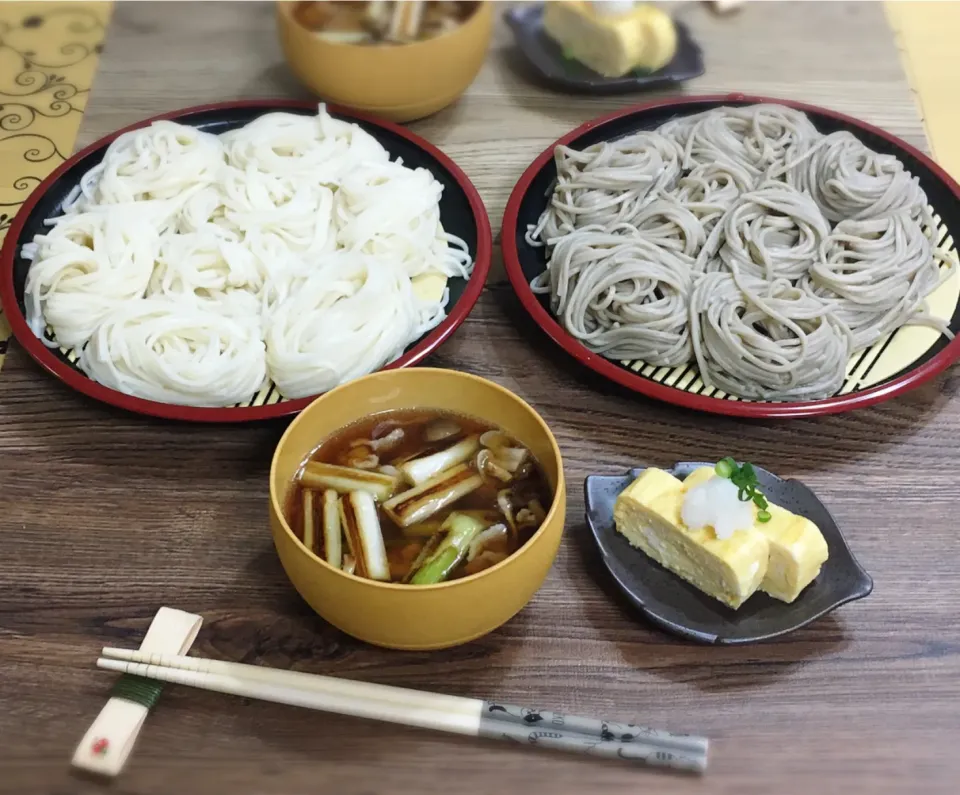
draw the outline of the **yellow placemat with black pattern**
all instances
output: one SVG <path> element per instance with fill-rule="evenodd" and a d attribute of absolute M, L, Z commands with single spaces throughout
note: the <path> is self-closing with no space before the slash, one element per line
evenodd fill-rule
<path fill-rule="evenodd" d="M 957 101 L 957 85 L 960 80 L 960 50 L 957 46 L 957 39 L 960 34 L 960 4 L 948 2 L 926 2 L 914 0 L 910 2 L 887 2 L 886 7 L 888 21 L 893 29 L 908 78 L 917 98 L 931 152 L 936 160 L 956 179 L 960 179 L 960 138 L 955 134 L 960 121 L 960 105 Z"/>
<path fill-rule="evenodd" d="M 18 209 L 33 189 L 71 154 L 97 67 L 106 28 L 112 8 L 111 2 L 0 2 L 0 244 Z M 0 310 L 0 367 L 3 363 L 10 335 L 9 326 Z"/>

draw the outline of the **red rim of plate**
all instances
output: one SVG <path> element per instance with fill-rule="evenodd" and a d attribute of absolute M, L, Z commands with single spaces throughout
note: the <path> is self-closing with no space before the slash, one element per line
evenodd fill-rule
<path fill-rule="evenodd" d="M 139 414 L 175 420 L 211 423 L 234 423 L 271 419 L 298 413 L 319 396 L 314 396 L 261 406 L 239 407 L 194 407 L 163 403 L 127 395 L 100 384 L 62 361 L 33 334 L 19 308 L 14 288 L 14 263 L 18 240 L 23 227 L 38 201 L 62 174 L 80 161 L 126 132 L 147 126 L 158 120 L 170 120 L 205 112 L 249 108 L 282 109 L 309 109 L 318 107 L 316 102 L 293 100 L 244 100 L 194 106 L 157 115 L 115 131 L 73 155 L 37 186 L 19 210 L 8 231 L 0 255 L 0 302 L 13 333 L 19 343 L 38 364 L 76 391 L 107 404 Z M 460 297 L 446 318 L 411 349 L 381 370 L 409 367 L 419 362 L 441 345 L 467 317 L 481 294 L 490 268 L 492 245 L 492 235 L 488 216 L 479 193 L 465 174 L 450 158 L 433 145 L 398 124 L 328 105 L 330 111 L 345 119 L 360 121 L 389 131 L 404 138 L 431 155 L 449 172 L 466 195 L 476 224 L 477 248 L 473 273 Z"/>
<path fill-rule="evenodd" d="M 619 110 L 587 122 L 560 138 L 543 151 L 524 172 L 511 194 L 505 210 L 501 237 L 505 269 L 515 292 L 526 310 L 554 342 L 589 369 L 637 393 L 675 405 L 710 413 L 753 418 L 790 418 L 839 413 L 872 405 L 899 395 L 920 385 L 942 372 L 960 356 L 960 336 L 955 337 L 946 347 L 921 365 L 886 383 L 861 391 L 814 401 L 773 403 L 735 401 L 693 394 L 643 377 L 590 351 L 570 335 L 543 306 L 531 289 L 521 268 L 516 241 L 518 217 L 521 204 L 534 178 L 553 157 L 556 146 L 567 144 L 593 129 L 614 120 L 658 108 L 678 108 L 705 102 L 723 102 L 772 103 L 827 116 L 885 139 L 924 163 L 951 191 L 960 202 L 960 185 L 932 160 L 914 147 L 888 132 L 843 114 L 814 105 L 775 98 L 735 93 L 726 95 L 706 95 L 656 101 Z"/>

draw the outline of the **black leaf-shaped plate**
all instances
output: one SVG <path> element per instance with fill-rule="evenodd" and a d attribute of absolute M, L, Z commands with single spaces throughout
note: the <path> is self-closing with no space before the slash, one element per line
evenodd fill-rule
<path fill-rule="evenodd" d="M 852 554 L 831 514 L 809 488 L 797 480 L 783 480 L 757 466 L 756 471 L 762 490 L 771 502 L 813 521 L 820 529 L 828 545 L 829 557 L 818 576 L 792 604 L 786 604 L 758 591 L 735 611 L 703 593 L 633 547 L 615 530 L 613 512 L 616 497 L 644 470 L 640 468 L 619 476 L 590 475 L 585 482 L 587 522 L 598 546 L 605 566 L 628 599 L 656 624 L 668 631 L 697 642 L 712 644 L 745 644 L 774 638 L 800 628 L 846 603 L 869 596 L 874 583 Z M 698 467 L 712 464 L 682 462 L 668 471 L 681 480 Z"/>
<path fill-rule="evenodd" d="M 513 32 L 517 45 L 531 65 L 542 77 L 562 90 L 600 94 L 626 93 L 661 88 L 693 79 L 704 73 L 703 53 L 692 37 L 688 28 L 682 22 L 675 22 L 678 37 L 676 54 L 670 63 L 656 72 L 645 74 L 637 73 L 616 78 L 604 77 L 576 61 L 566 58 L 558 44 L 548 37 L 543 28 L 543 4 L 530 4 L 508 10 L 504 17 Z"/>

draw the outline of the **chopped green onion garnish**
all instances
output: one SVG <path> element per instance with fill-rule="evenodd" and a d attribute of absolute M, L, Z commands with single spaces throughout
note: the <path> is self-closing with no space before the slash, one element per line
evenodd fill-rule
<path fill-rule="evenodd" d="M 731 457 L 724 457 L 715 466 L 715 471 L 718 476 L 728 478 L 738 489 L 738 499 L 743 502 L 753 502 L 759 510 L 756 518 L 763 523 L 768 522 L 772 517 L 768 510 L 769 504 L 759 488 L 759 483 L 754 466 L 747 461 L 738 466 L 735 460 Z"/>
<path fill-rule="evenodd" d="M 718 476 L 729 479 L 737 467 L 736 463 L 733 459 L 728 457 L 721 460 L 715 465 L 715 471 Z"/>

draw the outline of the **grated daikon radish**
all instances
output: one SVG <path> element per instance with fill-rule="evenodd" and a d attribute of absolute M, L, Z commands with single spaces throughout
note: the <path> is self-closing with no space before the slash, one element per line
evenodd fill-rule
<path fill-rule="evenodd" d="M 712 527 L 718 539 L 726 539 L 731 537 L 735 531 L 750 529 L 754 522 L 753 503 L 739 500 L 737 487 L 729 478 L 714 476 L 691 488 L 685 497 L 681 511 L 681 518 L 685 525 L 693 530 L 699 530 L 705 527 Z"/>

